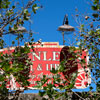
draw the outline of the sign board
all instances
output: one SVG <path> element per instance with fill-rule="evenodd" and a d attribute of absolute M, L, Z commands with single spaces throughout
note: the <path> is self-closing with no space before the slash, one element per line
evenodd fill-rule
<path fill-rule="evenodd" d="M 30 66 L 30 76 L 29 74 L 30 79 L 29 80 L 30 84 L 29 88 L 33 88 L 34 85 L 36 85 L 36 81 L 44 75 L 46 75 L 46 77 L 51 78 L 52 78 L 52 73 L 49 71 L 53 68 L 57 69 L 60 63 L 60 54 L 63 47 L 64 46 L 60 46 L 58 42 L 43 42 L 43 45 L 39 44 L 36 44 L 34 45 L 35 49 L 34 47 L 34 52 L 30 52 L 29 55 L 30 59 L 31 58 L 33 64 L 34 65 Z M 86 88 L 87 86 L 86 84 L 88 83 L 89 84 L 91 83 L 90 72 L 89 68 L 87 68 L 88 60 L 87 51 L 83 51 L 81 56 L 80 59 L 84 58 L 85 56 L 86 66 L 85 70 L 84 72 L 84 67 L 83 69 L 81 65 L 81 64 L 78 63 L 78 70 L 77 68 L 78 72 L 77 77 L 75 81 L 75 88 L 80 89 Z M 12 88 L 10 89 L 15 89 L 19 88 L 19 87 L 18 83 L 15 82 L 13 76 L 12 77 L 12 81 L 8 84 L 12 84 Z M 85 72 L 86 71 L 89 73 L 87 73 Z"/>

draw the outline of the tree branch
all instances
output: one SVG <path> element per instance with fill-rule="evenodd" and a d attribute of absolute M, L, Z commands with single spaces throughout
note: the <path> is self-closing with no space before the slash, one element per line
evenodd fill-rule
<path fill-rule="evenodd" d="M 3 35 L 2 32 L 3 34 L 3 29 L 11 22 L 12 22 L 17 19 L 17 18 L 22 16 L 23 14 L 23 12 L 24 10 L 29 8 L 34 2 L 35 1 L 37 0 L 32 0 L 31 2 L 30 0 L 26 6 L 23 11 L 14 18 L 10 20 L 0 28 L 0 34 Z"/>

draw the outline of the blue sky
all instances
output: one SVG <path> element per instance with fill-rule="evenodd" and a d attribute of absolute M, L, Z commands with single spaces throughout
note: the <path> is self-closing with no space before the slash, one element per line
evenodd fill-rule
<path fill-rule="evenodd" d="M 34 40 L 35 41 L 39 41 L 37 40 L 42 39 L 42 42 L 59 42 L 60 45 L 64 44 L 63 43 L 62 39 L 62 35 L 58 30 L 57 32 L 58 27 L 62 25 L 65 14 L 68 14 L 69 24 L 69 25 L 73 26 L 76 30 L 77 31 L 76 27 L 78 26 L 73 16 L 71 16 L 76 14 L 76 13 L 75 9 L 77 8 L 79 13 L 81 14 L 79 15 L 84 14 L 86 15 L 86 14 L 91 12 L 91 10 L 90 6 L 87 1 L 87 0 L 39 0 L 37 1 L 38 5 L 42 5 L 43 7 L 38 10 L 36 14 L 31 16 L 31 23 L 32 21 L 31 25 L 28 23 L 27 22 L 24 26 L 28 31 L 31 27 L 31 30 L 35 33 L 33 34 Z M 8 41 L 7 42 L 7 43 L 11 42 L 10 39 L 14 39 L 14 35 L 13 37 L 10 33 L 10 36 L 7 36 L 3 38 Z M 73 33 L 69 35 L 68 38 L 72 40 Z M 24 2 L 24 7 L 28 1 L 26 0 L 22 0 L 22 1 L 27 1 L 25 2 Z M 22 2 L 20 6 L 22 6 L 23 4 Z M 21 45 L 24 45 L 22 42 Z M 20 0 L 18 0 L 19 1 L 20 3 Z M 89 1 L 91 0 L 88 0 Z M 27 38 L 27 35 L 26 36 Z"/>
<path fill-rule="evenodd" d="M 64 43 L 62 41 L 62 37 L 61 33 L 57 31 L 58 26 L 62 25 L 65 14 L 68 14 L 69 23 L 70 25 L 75 27 L 75 29 L 77 25 L 74 18 L 71 16 L 76 14 L 75 9 L 78 8 L 78 10 L 80 13 L 84 13 L 85 14 L 89 12 L 91 12 L 90 7 L 90 6 L 87 2 L 87 0 L 40 0 L 39 4 L 43 5 L 43 8 L 38 10 L 36 15 L 33 16 L 33 23 L 31 27 L 34 32 L 36 32 L 36 34 L 34 34 L 34 37 L 35 41 L 36 41 L 41 38 L 43 42 L 57 42 L 57 40 L 60 44 Z"/>

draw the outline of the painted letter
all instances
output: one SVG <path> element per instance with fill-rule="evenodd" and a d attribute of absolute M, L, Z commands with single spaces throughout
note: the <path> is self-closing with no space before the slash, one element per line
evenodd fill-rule
<path fill-rule="evenodd" d="M 39 71 L 43 70 L 42 69 L 42 65 L 40 64 L 38 64 L 37 69 Z"/>
<path fill-rule="evenodd" d="M 60 52 L 53 52 L 53 61 L 59 61 Z"/>
<path fill-rule="evenodd" d="M 35 57 L 39 60 L 40 60 L 40 56 L 41 52 L 38 52 L 39 55 L 38 55 L 34 52 L 32 53 L 33 57 L 33 61 L 35 61 Z"/>

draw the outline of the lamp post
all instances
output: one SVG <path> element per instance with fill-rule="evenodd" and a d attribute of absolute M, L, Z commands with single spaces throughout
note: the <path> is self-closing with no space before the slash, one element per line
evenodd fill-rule
<path fill-rule="evenodd" d="M 64 61 L 65 60 L 68 62 L 66 63 L 65 61 L 65 66 L 63 67 L 65 67 L 63 72 L 62 72 L 65 77 L 69 82 L 71 78 L 72 77 L 71 74 L 72 73 L 77 70 L 77 66 L 75 61 L 74 63 L 74 60 L 69 60 L 70 58 L 74 58 L 74 55 L 73 57 L 72 53 L 69 52 L 69 47 L 65 47 L 67 46 L 63 47 L 60 53 L 60 62 Z M 63 25 L 62 25 L 58 27 L 58 32 L 59 30 L 62 34 L 63 38 L 63 45 L 65 45 L 65 38 L 64 40 L 65 31 L 68 35 L 69 32 L 71 32 L 75 31 L 74 27 L 70 26 L 68 22 L 68 15 L 66 14 L 63 21 Z M 66 89 L 65 89 L 65 91 L 69 91 Z M 64 92 L 66 93 L 68 92 Z M 75 67 L 72 67 L 73 66 Z"/>
<path fill-rule="evenodd" d="M 62 34 L 63 38 L 63 45 L 65 45 L 65 41 L 64 36 L 65 32 L 71 32 L 75 31 L 74 27 L 70 26 L 68 22 L 68 15 L 66 14 L 63 21 L 63 25 L 62 25 L 58 27 L 58 32 L 59 30 Z"/>

